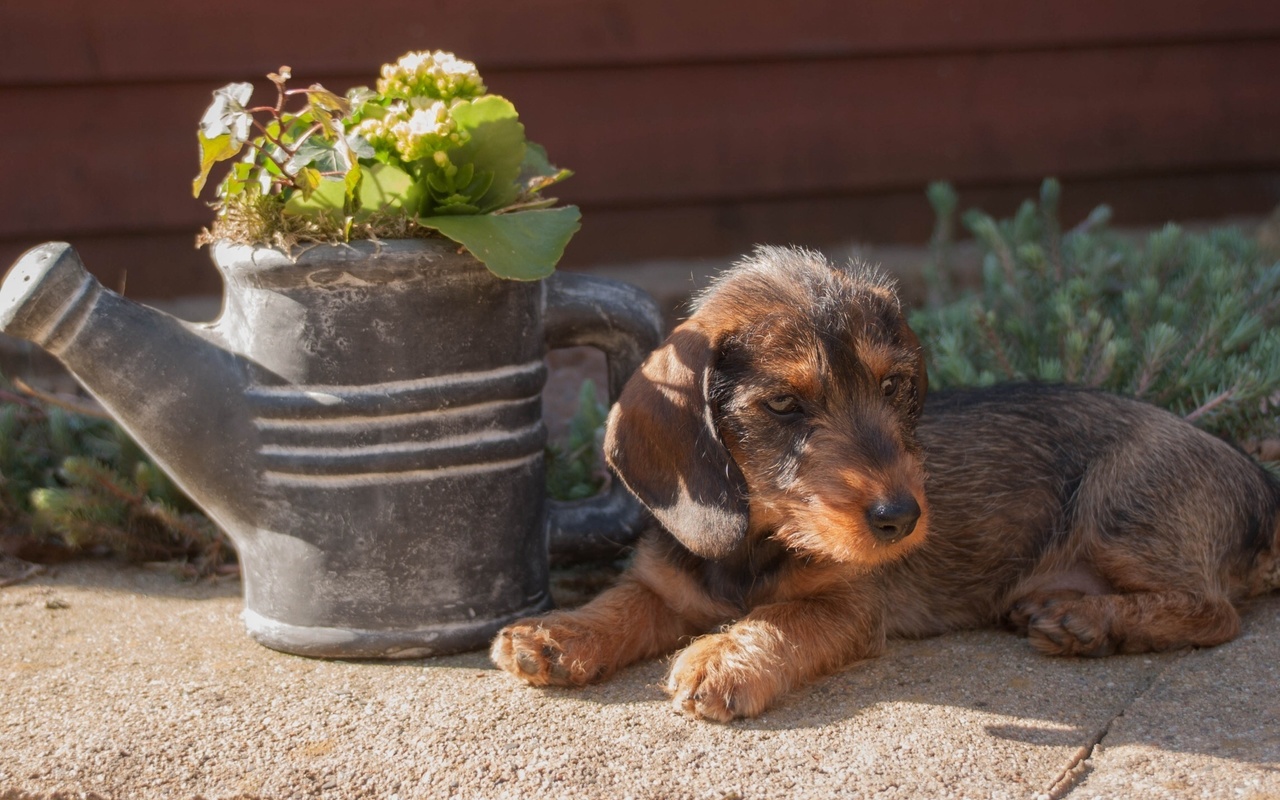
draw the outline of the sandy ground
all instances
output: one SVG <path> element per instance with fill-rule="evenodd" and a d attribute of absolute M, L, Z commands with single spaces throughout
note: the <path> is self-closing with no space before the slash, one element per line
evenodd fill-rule
<path fill-rule="evenodd" d="M 0 590 L 0 797 L 148 798 L 828 798 L 832 797 L 939 798 L 1280 798 L 1280 597 L 1267 598 L 1249 611 L 1241 638 L 1217 649 L 1091 660 L 1042 658 L 1012 634 L 989 630 L 894 644 L 885 657 L 858 665 L 790 696 L 759 719 L 722 725 L 691 721 L 672 711 L 661 690 L 665 663 L 641 663 L 604 685 L 576 691 L 531 689 L 494 670 L 483 653 L 396 663 L 315 661 L 267 650 L 243 633 L 239 581 L 189 583 L 164 572 L 80 562 Z"/>

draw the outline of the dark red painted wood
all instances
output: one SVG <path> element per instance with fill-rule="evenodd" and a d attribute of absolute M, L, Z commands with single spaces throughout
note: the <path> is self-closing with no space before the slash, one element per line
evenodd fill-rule
<path fill-rule="evenodd" d="M 821 0 L 790 4 L 601 0 L 386 0 L 352 23 L 351 5 L 318 0 L 250 29 L 245 20 L 263 12 L 260 2 L 163 3 L 158 0 L 56 0 L 48 3 L 10 3 L 0 15 L 0 118 L 0 267 L 29 245 L 47 238 L 71 238 L 103 281 L 115 287 L 127 270 L 129 294 L 145 297 L 204 293 L 218 288 L 212 271 L 190 243 L 212 212 L 188 194 L 197 159 L 193 130 L 213 88 L 291 63 L 299 82 L 321 81 L 335 89 L 374 81 L 376 65 L 407 50 L 442 47 L 478 61 L 491 88 L 515 101 L 532 137 L 577 174 L 560 193 L 584 208 L 584 227 L 565 257 L 569 267 L 644 259 L 731 255 L 759 242 L 921 241 L 929 232 L 929 212 L 920 192 L 928 181 L 946 177 L 969 187 L 971 200 L 1012 206 L 1049 173 L 1068 182 L 1068 211 L 1106 200 L 1130 223 L 1264 213 L 1280 202 L 1280 6 L 1272 0 L 1170 0 L 1163 2 L 980 0 Z"/>
<path fill-rule="evenodd" d="M 0 83 L 59 83 L 230 79 L 290 64 L 302 73 L 359 75 L 410 49 L 450 49 L 491 69 L 773 60 L 911 53 L 1030 49 L 1268 37 L 1280 35 L 1280 5 L 1270 0 L 1175 0 L 1135 2 L 1108 0 L 817 0 L 795 3 L 690 2 L 686 0 L 386 0 L 369 6 L 326 0 L 269 8 L 254 0 L 175 4 L 164 0 L 56 0 L 7 3 L 0 26 Z"/>
<path fill-rule="evenodd" d="M 493 73 L 490 83 L 517 103 L 531 137 L 547 146 L 555 161 L 578 172 L 562 189 L 562 198 L 602 209 L 761 199 L 812 198 L 841 194 L 917 188 L 936 178 L 985 183 L 1034 180 L 1051 173 L 1067 178 L 1278 168 L 1280 158 L 1280 45 L 1253 43 L 1012 54 L 579 71 L 567 73 Z M 213 86 L 183 83 L 1 91 L 0 103 L 23 112 L 0 117 L 0 150 L 10 155 L 0 217 L 0 238 L 28 233 L 197 230 L 211 215 L 188 191 L 197 165 L 193 130 Z"/>

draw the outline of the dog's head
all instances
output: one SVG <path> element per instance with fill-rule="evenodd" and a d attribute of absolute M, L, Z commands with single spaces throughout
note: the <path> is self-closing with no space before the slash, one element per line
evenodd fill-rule
<path fill-rule="evenodd" d="M 627 384 L 610 415 L 605 445 L 608 462 L 629 488 L 685 547 L 704 558 L 722 558 L 743 543 L 749 533 L 766 532 L 794 550 L 851 564 L 876 565 L 904 553 L 922 540 L 927 528 L 924 473 L 914 431 L 928 385 L 920 343 L 907 324 L 890 279 L 866 266 L 837 267 L 812 251 L 759 247 L 753 255 L 727 272 L 698 300 L 693 314 L 646 361 Z"/>

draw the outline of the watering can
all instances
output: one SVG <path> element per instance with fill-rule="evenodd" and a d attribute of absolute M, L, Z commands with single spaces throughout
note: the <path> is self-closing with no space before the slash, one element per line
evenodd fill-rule
<path fill-rule="evenodd" d="M 539 282 L 500 280 L 450 241 L 419 239 L 314 246 L 292 257 L 276 249 L 218 242 L 210 250 L 226 284 L 221 314 L 213 323 L 193 324 L 123 298 L 98 284 L 66 243 L 47 243 L 31 249 L 14 264 L 0 287 L 0 331 L 35 342 L 56 356 L 172 479 L 233 541 L 242 565 L 246 628 L 255 639 L 273 649 L 310 656 L 406 659 L 482 647 L 502 624 L 549 608 L 549 552 L 614 552 L 644 525 L 643 513 L 616 480 L 605 495 L 573 505 L 546 500 L 542 398 L 547 349 L 587 345 L 606 353 L 611 398 L 662 336 L 661 317 L 652 299 L 632 285 L 563 271 Z"/>

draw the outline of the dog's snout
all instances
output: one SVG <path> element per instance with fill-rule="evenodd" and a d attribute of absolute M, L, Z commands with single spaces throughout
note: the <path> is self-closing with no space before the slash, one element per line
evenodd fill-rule
<path fill-rule="evenodd" d="M 882 542 L 893 543 L 901 540 L 908 536 L 914 529 L 921 513 L 920 508 L 914 497 L 908 495 L 879 501 L 867 510 L 867 519 L 873 535 Z"/>

